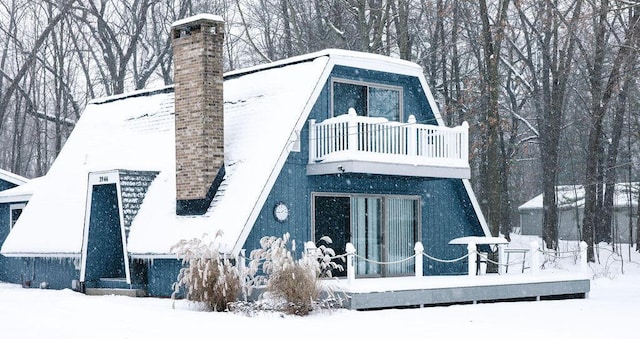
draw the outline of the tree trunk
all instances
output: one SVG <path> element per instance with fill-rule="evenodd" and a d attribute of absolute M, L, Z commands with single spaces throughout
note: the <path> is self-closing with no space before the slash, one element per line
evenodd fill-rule
<path fill-rule="evenodd" d="M 589 131 L 585 183 L 585 203 L 583 227 L 583 240 L 588 244 L 587 256 L 589 261 L 595 261 L 594 250 L 594 241 L 597 205 L 598 168 L 597 168 L 601 147 L 603 120 L 608 108 L 610 101 L 620 84 L 621 70 L 624 63 L 633 62 L 637 53 L 637 44 L 640 31 L 640 10 L 634 12 L 626 31 L 624 43 L 620 47 L 612 64 L 607 83 L 603 90 L 599 90 L 598 86 L 602 75 L 599 71 L 601 66 L 594 63 L 591 72 L 592 93 L 599 96 L 592 98 L 591 126 Z M 608 11 L 608 1 L 603 1 L 600 8 L 600 33 L 597 35 L 595 61 L 602 59 L 605 47 L 603 42 L 598 45 L 598 41 L 604 37 L 602 31 L 606 25 L 605 19 Z"/>
<path fill-rule="evenodd" d="M 504 177 L 502 162 L 505 158 L 501 151 L 500 131 L 499 98 L 500 75 L 499 71 L 500 49 L 503 36 L 503 31 L 506 24 L 506 16 L 509 0 L 500 1 L 495 27 L 491 25 L 486 0 L 480 0 L 480 18 L 482 22 L 482 28 L 484 55 L 484 60 L 486 64 L 486 80 L 488 100 L 486 119 L 486 164 L 486 182 L 487 186 L 485 191 L 488 199 L 487 210 L 490 231 L 493 236 L 498 236 L 500 232 L 504 218 L 502 216 L 503 211 L 502 206 L 505 192 L 501 192 L 505 186 L 503 183 Z"/>

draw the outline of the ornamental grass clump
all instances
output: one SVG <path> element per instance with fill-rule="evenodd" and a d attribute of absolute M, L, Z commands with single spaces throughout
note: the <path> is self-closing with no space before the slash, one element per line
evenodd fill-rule
<path fill-rule="evenodd" d="M 265 284 L 268 296 L 274 298 L 282 311 L 288 314 L 299 315 L 307 315 L 311 311 L 323 292 L 323 288 L 319 278 L 326 276 L 330 277 L 332 268 L 342 268 L 330 260 L 328 254 L 333 252 L 329 247 L 322 246 L 312 253 L 303 252 L 302 259 L 295 260 L 292 255 L 295 250 L 295 241 L 291 241 L 291 249 L 288 248 L 290 235 L 286 233 L 280 238 L 271 236 L 262 238 L 260 242 L 261 248 L 251 252 L 250 258 L 249 271 L 256 272 L 261 269 L 262 274 L 257 276 L 257 281 Z"/>
<path fill-rule="evenodd" d="M 239 271 L 233 260 L 219 252 L 218 239 L 221 235 L 220 232 L 212 242 L 206 235 L 202 239 L 196 238 L 189 240 L 182 240 L 171 249 L 182 260 L 183 264 L 174 287 L 173 298 L 182 295 L 188 300 L 202 304 L 208 311 L 227 311 L 229 303 L 237 300 L 241 290 L 241 283 Z"/>

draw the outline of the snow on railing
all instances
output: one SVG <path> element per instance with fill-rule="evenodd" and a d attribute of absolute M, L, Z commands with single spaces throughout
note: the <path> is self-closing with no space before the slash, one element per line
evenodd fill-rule
<path fill-rule="evenodd" d="M 528 250 L 529 255 L 521 261 L 511 261 L 505 260 L 504 251 L 504 244 L 498 244 L 498 251 L 499 254 L 498 261 L 494 261 L 488 258 L 487 254 L 479 251 L 474 243 L 470 243 L 467 247 L 468 253 L 460 257 L 452 259 L 442 259 L 434 257 L 424 252 L 424 248 L 421 242 L 416 242 L 414 248 L 414 255 L 391 262 L 385 262 L 372 260 L 358 254 L 356 249 L 352 243 L 346 243 L 345 254 L 335 256 L 330 259 L 342 258 L 346 257 L 346 262 L 347 282 L 352 283 L 356 278 L 356 258 L 371 263 L 381 265 L 391 265 L 405 262 L 414 258 L 414 273 L 417 278 L 423 276 L 423 256 L 434 261 L 444 263 L 452 263 L 467 259 L 468 269 L 468 276 L 475 276 L 479 274 L 477 260 L 483 260 L 499 266 L 498 274 L 506 274 L 504 268 L 510 265 L 524 264 L 525 262 L 529 262 L 530 274 L 538 274 L 540 267 L 540 254 L 545 253 L 540 248 L 538 242 L 532 241 Z M 570 252 L 580 257 L 580 272 L 587 272 L 589 268 L 586 255 L 587 245 L 585 242 L 581 242 L 578 251 L 572 251 Z"/>
<path fill-rule="evenodd" d="M 332 154 L 339 152 L 355 152 L 371 154 L 377 154 L 394 155 L 425 159 L 455 160 L 468 162 L 468 124 L 464 121 L 462 125 L 453 128 L 434 125 L 417 124 L 414 115 L 410 116 L 407 123 L 391 122 L 384 118 L 378 118 L 358 116 L 354 110 L 350 109 L 349 113 L 317 123 L 314 119 L 309 121 L 310 126 L 309 163 L 315 163 L 325 160 Z"/>

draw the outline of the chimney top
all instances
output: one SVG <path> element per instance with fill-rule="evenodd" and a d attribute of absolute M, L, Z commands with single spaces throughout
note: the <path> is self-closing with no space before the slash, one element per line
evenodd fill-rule
<path fill-rule="evenodd" d="M 176 21 L 171 25 L 172 29 L 180 29 L 196 25 L 203 21 L 211 21 L 224 22 L 223 18 L 219 15 L 207 14 L 199 14 L 193 16 L 182 19 Z"/>

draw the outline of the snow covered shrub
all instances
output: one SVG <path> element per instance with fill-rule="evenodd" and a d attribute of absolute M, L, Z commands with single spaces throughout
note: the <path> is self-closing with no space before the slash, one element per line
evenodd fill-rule
<path fill-rule="evenodd" d="M 202 303 L 209 311 L 226 311 L 229 303 L 237 300 L 241 289 L 240 273 L 237 267 L 230 258 L 220 253 L 217 240 L 222 234 L 218 233 L 212 242 L 205 234 L 202 239 L 196 238 L 188 241 L 183 239 L 171 249 L 183 262 L 184 267 L 180 270 L 177 281 L 174 285 L 174 298 L 181 293 L 184 293 L 185 298 L 191 301 Z"/>
<path fill-rule="evenodd" d="M 320 297 L 323 290 L 320 278 L 325 277 L 330 277 L 333 269 L 341 269 L 341 266 L 331 261 L 329 254 L 335 252 L 325 245 L 318 247 L 319 252 L 311 253 L 303 252 L 302 258 L 295 261 L 291 253 L 295 251 L 295 241 L 291 241 L 291 249 L 288 248 L 290 235 L 286 233 L 280 238 L 271 236 L 260 239 L 261 248 L 251 252 L 248 270 L 252 275 L 261 269 L 262 275 L 254 275 L 253 283 L 264 283 L 269 295 L 280 300 L 280 307 L 285 313 L 297 315 L 306 315 L 312 310 L 315 303 Z M 330 244 L 330 238 L 323 239 Z"/>

